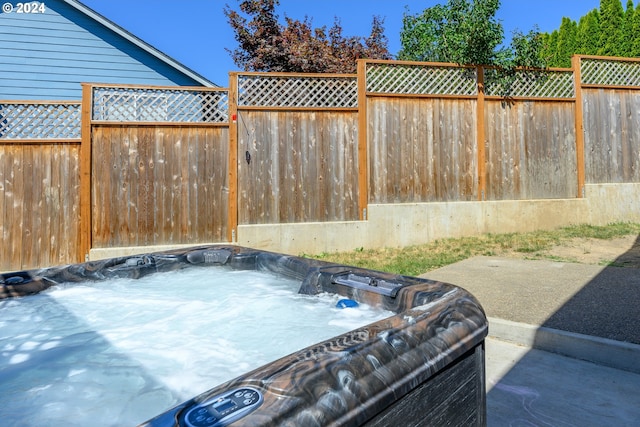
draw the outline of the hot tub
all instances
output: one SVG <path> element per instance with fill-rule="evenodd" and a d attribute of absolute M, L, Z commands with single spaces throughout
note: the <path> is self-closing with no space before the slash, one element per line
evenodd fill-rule
<path fill-rule="evenodd" d="M 299 293 L 309 295 L 328 293 L 341 295 L 343 305 L 360 303 L 383 308 L 395 314 L 381 320 L 314 344 L 220 384 L 211 384 L 212 389 L 185 401 L 141 424 L 147 426 L 217 427 L 231 424 L 235 426 L 308 426 L 342 425 L 355 426 L 425 425 L 485 425 L 484 340 L 487 334 L 487 322 L 483 310 L 475 298 L 461 288 L 449 284 L 411 277 L 401 276 L 235 246 L 218 245 L 104 260 L 55 268 L 0 274 L 0 298 L 26 297 L 62 283 L 104 280 L 123 277 L 140 278 L 153 273 L 207 266 L 215 275 L 216 267 L 262 271 L 299 282 Z"/>

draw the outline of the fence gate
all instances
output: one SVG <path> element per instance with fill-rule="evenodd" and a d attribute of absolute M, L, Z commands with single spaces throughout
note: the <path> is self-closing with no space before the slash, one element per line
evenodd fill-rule
<path fill-rule="evenodd" d="M 229 156 L 228 95 L 226 90 L 198 88 L 161 88 L 118 86 L 91 86 L 91 178 L 90 182 L 91 206 L 91 248 L 100 248 L 207 243 L 227 241 L 228 221 L 228 160 Z"/>

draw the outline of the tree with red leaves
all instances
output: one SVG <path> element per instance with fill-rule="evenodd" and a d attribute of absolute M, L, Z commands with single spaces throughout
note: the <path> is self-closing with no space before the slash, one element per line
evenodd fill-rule
<path fill-rule="evenodd" d="M 302 22 L 285 16 L 286 26 L 280 23 L 275 10 L 280 0 L 241 0 L 239 6 L 240 12 L 229 9 L 228 4 L 224 10 L 239 45 L 235 50 L 227 49 L 235 63 L 245 71 L 297 72 L 314 73 L 355 73 L 358 59 L 362 58 L 377 59 L 393 59 L 388 50 L 388 40 L 384 34 L 383 19 L 373 16 L 371 35 L 365 39 L 358 37 L 343 37 L 340 21 L 336 18 L 332 27 L 327 31 L 326 27 L 312 28 L 312 20 L 306 16 Z"/>

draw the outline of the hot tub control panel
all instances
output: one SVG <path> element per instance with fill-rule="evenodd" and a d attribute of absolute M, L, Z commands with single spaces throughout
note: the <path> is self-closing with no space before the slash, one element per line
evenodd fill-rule
<path fill-rule="evenodd" d="M 257 390 L 250 387 L 242 387 L 216 396 L 201 403 L 187 411 L 183 419 L 185 425 L 189 427 L 221 427 L 226 426 L 243 417 L 259 407 L 263 401 L 263 395 Z"/>

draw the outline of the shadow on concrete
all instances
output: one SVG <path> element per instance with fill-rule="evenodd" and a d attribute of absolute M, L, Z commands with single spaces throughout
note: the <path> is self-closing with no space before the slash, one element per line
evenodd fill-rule
<path fill-rule="evenodd" d="M 492 257 L 476 257 L 427 273 L 423 277 L 452 283 L 466 289 L 479 299 L 489 318 L 489 333 L 491 338 L 487 340 L 487 419 L 490 426 L 636 426 L 640 417 L 640 268 L 623 267 L 631 258 L 640 259 L 640 236 L 630 250 L 624 250 L 608 267 L 543 260 L 527 260 Z"/>
<path fill-rule="evenodd" d="M 632 248 L 614 261 L 611 266 L 607 266 L 587 283 L 568 301 L 558 310 L 551 315 L 541 326 L 575 333 L 582 334 L 631 343 L 640 344 L 640 269 L 623 267 L 629 264 L 629 260 L 632 256 L 640 260 L 640 236 L 638 236 Z"/>
<path fill-rule="evenodd" d="M 537 426 L 635 426 L 640 418 L 640 349 L 640 282 L 640 268 L 627 268 L 630 258 L 640 258 L 640 235 L 631 249 L 589 280 L 567 301 L 538 327 L 534 327 L 532 349 L 498 341 L 487 344 L 488 426 L 516 425 Z"/>
<path fill-rule="evenodd" d="M 490 338 L 487 342 L 487 426 L 492 427 L 515 426 L 569 426 L 584 427 L 636 426 L 640 417 L 640 375 L 616 369 Z"/>

